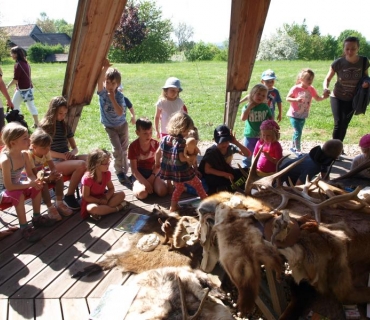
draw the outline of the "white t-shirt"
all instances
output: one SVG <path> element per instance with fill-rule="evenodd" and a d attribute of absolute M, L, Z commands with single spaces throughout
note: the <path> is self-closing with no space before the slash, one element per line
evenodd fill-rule
<path fill-rule="evenodd" d="M 356 156 L 355 157 L 352 161 L 351 166 L 351 170 L 354 169 L 358 167 L 365 162 L 369 160 L 370 159 L 365 157 L 367 156 L 365 154 L 361 154 Z M 360 172 L 360 175 L 366 178 L 370 178 L 370 168 L 367 168 Z"/>
<path fill-rule="evenodd" d="M 163 133 L 168 133 L 167 130 L 167 125 L 171 116 L 175 113 L 181 110 L 185 111 L 184 107 L 184 103 L 180 98 L 176 98 L 178 99 L 172 101 L 164 99 L 159 99 L 156 104 L 156 108 L 161 111 L 161 125 L 160 132 Z"/>

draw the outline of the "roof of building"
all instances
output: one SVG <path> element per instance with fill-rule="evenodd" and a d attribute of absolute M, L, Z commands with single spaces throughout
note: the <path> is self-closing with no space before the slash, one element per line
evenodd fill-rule
<path fill-rule="evenodd" d="M 67 34 L 63 33 L 43 33 L 41 34 L 32 34 L 33 38 L 39 42 L 50 45 L 54 45 L 61 44 L 62 46 L 69 45 L 71 41 L 71 39 Z"/>
<path fill-rule="evenodd" d="M 27 36 L 10 36 L 10 45 L 11 47 L 16 46 L 20 46 L 24 49 L 26 50 L 31 46 L 37 42 L 37 41 L 30 36 L 29 35 Z"/>
<path fill-rule="evenodd" d="M 35 34 L 42 33 L 42 30 L 35 24 L 28 24 L 26 25 L 8 26 L 0 27 L 10 36 L 28 36 L 32 34 L 32 33 Z"/>
<path fill-rule="evenodd" d="M 67 62 L 68 60 L 68 54 L 64 53 L 62 54 L 50 54 L 46 56 L 45 61 L 46 62 Z"/>

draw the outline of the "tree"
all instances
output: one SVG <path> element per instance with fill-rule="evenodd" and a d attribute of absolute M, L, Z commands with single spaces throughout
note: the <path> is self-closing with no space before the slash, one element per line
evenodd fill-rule
<path fill-rule="evenodd" d="M 187 48 L 189 43 L 190 43 L 192 36 L 193 38 L 194 32 L 193 27 L 190 26 L 184 23 L 180 22 L 174 30 L 174 33 L 177 39 L 178 49 L 179 51 L 183 51 Z"/>
<path fill-rule="evenodd" d="M 63 19 L 55 19 L 57 20 L 53 20 L 56 30 L 57 33 L 65 33 L 71 37 L 72 37 L 74 25 L 73 24 L 69 24 Z"/>
<path fill-rule="evenodd" d="M 298 57 L 298 46 L 292 37 L 290 37 L 285 31 L 279 30 L 276 34 L 272 34 L 269 38 L 263 39 L 260 43 L 258 50 L 256 60 L 296 60 Z"/>
<path fill-rule="evenodd" d="M 8 45 L 9 38 L 8 34 L 3 30 L 5 29 L 0 28 L 0 61 L 4 58 L 8 56 L 9 56 L 9 49 L 7 43 Z"/>
<path fill-rule="evenodd" d="M 120 59 L 121 62 L 136 63 L 141 62 L 164 62 L 169 60 L 171 56 L 175 51 L 175 45 L 170 38 L 172 27 L 170 20 L 166 19 L 162 20 L 162 14 L 161 10 L 157 8 L 155 2 L 147 1 L 131 1 L 129 6 L 137 7 L 138 23 L 143 23 L 145 26 L 145 37 L 139 45 L 132 46 L 128 49 L 127 44 L 134 44 L 138 39 L 135 38 L 137 33 L 133 33 L 131 39 L 124 39 L 125 42 L 121 46 L 126 48 L 124 51 L 120 48 L 119 39 L 114 39 L 114 45 L 109 54 L 109 58 L 114 57 Z M 123 21 L 121 19 L 120 28 L 121 26 Z"/>
<path fill-rule="evenodd" d="M 36 25 L 45 33 L 56 33 L 56 28 L 53 20 L 50 19 L 45 12 L 42 12 L 40 13 L 41 19 L 39 17 L 36 21 Z"/>
<path fill-rule="evenodd" d="M 303 60 L 311 60 L 312 58 L 312 52 L 314 49 L 313 47 L 312 49 L 310 35 L 307 29 L 307 25 L 305 23 L 305 19 L 301 25 L 299 25 L 296 23 L 292 23 L 292 25 L 285 24 L 284 23 L 283 28 L 288 35 L 293 38 L 295 42 L 298 46 L 298 59 Z"/>

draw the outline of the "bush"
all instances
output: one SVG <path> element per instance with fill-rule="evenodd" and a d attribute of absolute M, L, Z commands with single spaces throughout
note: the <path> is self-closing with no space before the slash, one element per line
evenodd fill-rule
<path fill-rule="evenodd" d="M 185 56 L 189 61 L 193 61 L 197 60 L 202 61 L 208 61 L 213 60 L 216 55 L 220 52 L 220 50 L 216 45 L 212 44 L 205 44 L 205 43 L 201 41 L 201 42 L 197 43 L 189 50 L 185 50 Z"/>
<path fill-rule="evenodd" d="M 60 53 L 64 53 L 64 49 L 62 45 L 60 44 L 53 46 L 45 45 L 41 43 L 37 43 L 31 46 L 30 46 L 27 52 L 27 55 L 30 61 L 33 62 L 40 63 L 44 62 L 47 55 L 52 54 Z"/>

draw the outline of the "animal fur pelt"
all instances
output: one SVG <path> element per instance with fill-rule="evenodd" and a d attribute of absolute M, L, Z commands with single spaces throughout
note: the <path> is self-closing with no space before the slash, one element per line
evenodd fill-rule
<path fill-rule="evenodd" d="M 140 286 L 140 290 L 129 310 L 125 320 L 132 320 L 143 319 L 160 320 L 164 319 L 175 320 L 191 319 L 185 317 L 180 294 L 179 280 L 183 289 L 185 304 L 186 314 L 190 316 L 194 315 L 197 311 L 202 301 L 206 294 L 205 289 L 210 290 L 208 296 L 204 301 L 199 315 L 196 319 L 213 320 L 232 320 L 233 318 L 229 310 L 222 303 L 219 299 L 225 296 L 217 287 L 207 276 L 208 275 L 198 270 L 192 270 L 187 267 L 167 267 L 148 271 L 141 274 L 136 277 L 136 283 Z"/>
<path fill-rule="evenodd" d="M 351 274 L 351 268 L 358 265 L 366 265 L 368 275 L 370 256 L 370 234 L 363 231 L 359 233 L 348 227 L 345 222 L 333 223 L 323 223 L 319 226 L 317 222 L 307 216 L 297 218 L 295 223 L 298 227 L 291 228 L 291 223 L 283 215 L 280 220 L 279 213 L 267 211 L 271 210 L 263 199 L 269 199 L 273 200 L 273 196 L 266 196 L 262 199 L 247 197 L 241 194 L 232 194 L 223 192 L 207 198 L 200 203 L 198 210 L 201 222 L 212 213 L 216 215 L 215 227 L 219 244 L 219 250 L 220 260 L 237 288 L 243 291 L 244 281 L 236 276 L 242 269 L 248 276 L 248 272 L 258 275 L 254 278 L 259 279 L 259 271 L 252 268 L 246 269 L 249 259 L 258 261 L 258 265 L 263 261 L 260 257 L 262 251 L 253 247 L 255 246 L 271 250 L 270 254 L 271 258 L 278 254 L 282 254 L 288 262 L 296 283 L 300 283 L 304 280 L 321 294 L 333 294 L 341 303 L 361 303 L 370 302 L 370 288 L 355 286 Z M 282 245 L 272 248 L 261 239 L 261 234 L 256 229 L 256 224 L 252 224 L 252 220 L 257 220 L 263 225 L 279 217 L 273 224 L 273 233 L 279 233 L 278 237 L 274 234 L 269 238 Z M 255 294 L 249 294 L 238 300 L 238 310 L 244 311 L 251 307 L 254 301 Z M 281 229 L 286 227 L 296 231 L 297 240 L 284 242 L 284 236 L 289 237 L 290 231 Z M 249 239 L 245 251 L 238 250 L 237 242 L 240 246 L 247 237 Z M 240 265 L 239 271 L 235 266 L 244 258 L 246 263 Z M 299 213 L 306 212 L 301 206 L 295 208 Z"/>
<path fill-rule="evenodd" d="M 133 234 L 128 234 L 123 237 L 123 242 L 121 248 L 108 252 L 102 260 L 85 268 L 72 276 L 76 278 L 110 269 L 117 266 L 124 272 L 140 273 L 152 269 L 174 266 L 188 266 L 192 268 L 197 268 L 200 264 L 202 247 L 198 244 L 188 247 L 180 248 L 175 251 L 169 251 L 167 245 L 159 244 L 154 251 L 146 252 L 142 251 L 136 247 L 138 240 L 145 234 L 156 233 L 163 243 L 164 237 L 160 229 L 157 215 L 153 215 L 148 219 L 144 229 L 141 232 Z"/>

